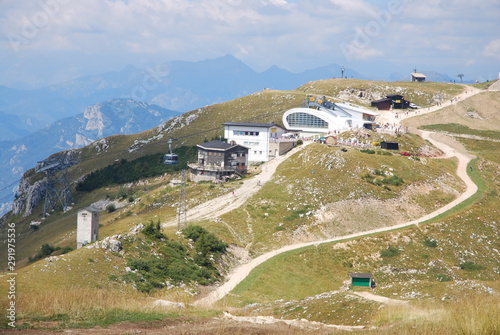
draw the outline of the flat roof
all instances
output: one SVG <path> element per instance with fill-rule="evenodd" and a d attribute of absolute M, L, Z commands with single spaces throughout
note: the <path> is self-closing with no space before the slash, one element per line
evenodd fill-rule
<path fill-rule="evenodd" d="M 350 273 L 350 277 L 353 278 L 372 278 L 372 277 L 371 273 Z"/>
<path fill-rule="evenodd" d="M 254 127 L 264 127 L 269 128 L 275 126 L 285 129 L 281 126 L 273 123 L 252 123 L 234 122 L 227 122 L 222 124 L 225 126 L 235 126 Z"/>
<path fill-rule="evenodd" d="M 247 147 L 237 144 L 232 144 L 220 141 L 221 140 L 215 140 L 201 144 L 198 144 L 197 146 L 204 149 L 209 149 L 214 150 L 225 151 L 231 148 L 236 147 L 238 146 L 243 148 L 248 149 Z"/>
<path fill-rule="evenodd" d="M 384 98 L 380 99 L 371 101 L 371 103 L 387 102 L 392 102 L 392 98 Z"/>
<path fill-rule="evenodd" d="M 96 212 L 96 213 L 100 212 L 100 210 L 96 208 L 92 207 L 86 207 L 77 211 L 80 212 L 85 211 Z"/>
<path fill-rule="evenodd" d="M 410 74 L 414 77 L 426 78 L 426 77 L 425 75 L 421 73 L 416 73 L 417 72 Z"/>

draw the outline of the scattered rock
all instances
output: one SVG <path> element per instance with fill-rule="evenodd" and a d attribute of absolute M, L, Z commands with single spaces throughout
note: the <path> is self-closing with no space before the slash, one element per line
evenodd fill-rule
<path fill-rule="evenodd" d="M 101 242 L 101 248 L 113 252 L 119 252 L 123 249 L 122 244 L 123 243 L 119 240 L 123 237 L 120 235 L 116 235 L 104 238 Z"/>

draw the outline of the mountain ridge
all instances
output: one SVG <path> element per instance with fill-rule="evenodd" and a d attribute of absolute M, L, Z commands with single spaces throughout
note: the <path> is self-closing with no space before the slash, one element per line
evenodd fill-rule
<path fill-rule="evenodd" d="M 37 161 L 45 159 L 55 152 L 80 148 L 104 137 L 113 135 L 138 133 L 152 128 L 178 115 L 178 112 L 170 110 L 144 102 L 139 102 L 128 99 L 113 99 L 89 106 L 80 114 L 62 119 L 44 128 L 15 141 L 3 142 L 0 148 L 0 170 L 3 171 L 0 181 L 1 185 L 7 185 L 20 178 L 23 172 L 35 165 Z M 1 199 L 6 207 L 5 199 L 12 190 L 2 188 Z"/>

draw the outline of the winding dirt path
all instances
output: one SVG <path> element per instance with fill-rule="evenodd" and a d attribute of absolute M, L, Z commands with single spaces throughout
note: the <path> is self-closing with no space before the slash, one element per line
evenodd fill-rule
<path fill-rule="evenodd" d="M 271 179 L 278 166 L 289 157 L 297 152 L 301 151 L 304 147 L 313 142 L 304 142 L 303 145 L 297 146 L 284 155 L 275 158 L 261 165 L 262 172 L 255 176 L 244 180 L 242 185 L 234 191 L 218 197 L 201 204 L 193 208 L 189 208 L 187 213 L 186 220 L 191 221 L 216 218 L 222 215 L 240 207 L 253 195 L 260 189 L 259 183 L 262 185 Z M 177 219 L 173 219 L 167 222 L 162 223 L 162 227 L 177 226 Z"/>
<path fill-rule="evenodd" d="M 417 131 L 420 135 L 445 153 L 445 158 L 456 157 L 458 160 L 457 175 L 463 180 L 466 186 L 466 190 L 457 198 L 453 201 L 435 211 L 415 220 L 392 226 L 379 228 L 337 237 L 328 239 L 294 244 L 283 247 L 258 256 L 249 262 L 236 267 L 228 276 L 229 280 L 204 297 L 194 303 L 199 306 L 210 306 L 226 295 L 245 279 L 254 268 L 275 256 L 284 252 L 310 246 L 356 238 L 376 233 L 385 232 L 418 224 L 440 215 L 464 201 L 476 193 L 477 187 L 467 174 L 467 165 L 474 156 L 470 155 L 461 144 L 451 137 L 444 134 L 433 133 L 426 131 Z M 480 92 L 480 90 L 468 88 L 468 97 Z M 441 106 L 430 108 L 425 112 L 430 112 L 447 106 L 443 103 Z M 462 99 L 457 99 L 449 103 L 455 103 Z M 401 119 L 394 119 L 398 124 Z M 265 181 L 262 177 L 260 181 Z M 270 179 L 269 175 L 266 180 Z"/>

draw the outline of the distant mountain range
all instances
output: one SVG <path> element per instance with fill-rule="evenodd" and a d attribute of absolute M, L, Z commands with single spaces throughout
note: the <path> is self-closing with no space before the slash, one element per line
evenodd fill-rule
<path fill-rule="evenodd" d="M 292 90 L 308 82 L 341 76 L 342 66 L 335 64 L 316 68 L 299 73 L 293 73 L 275 66 L 263 72 L 258 73 L 230 54 L 219 58 L 195 62 L 177 61 L 167 62 L 143 69 L 129 66 L 120 71 L 84 77 L 37 89 L 23 90 L 0 86 L 0 206 L 8 196 L 4 192 L 11 192 L 11 183 L 19 178 L 25 170 L 33 167 L 39 161 L 58 151 L 81 147 L 99 138 L 119 134 L 131 134 L 152 128 L 171 117 L 197 108 L 238 98 L 265 89 Z M 369 79 L 354 70 L 346 68 L 344 72 L 347 78 Z M 451 77 L 429 72 L 430 81 L 449 81 Z M 393 74 L 391 80 L 409 80 L 409 75 Z"/>
<path fill-rule="evenodd" d="M 26 170 L 34 167 L 38 161 L 42 160 L 54 153 L 65 150 L 80 148 L 104 137 L 120 134 L 133 134 L 148 130 L 178 115 L 178 112 L 170 110 L 144 102 L 140 102 L 127 99 L 113 99 L 87 107 L 83 113 L 59 120 L 51 125 L 14 141 L 0 141 L 0 191 L 0 201 L 3 205 L 0 209 L 0 216 L 4 211 L 7 203 L 12 200 L 12 189 L 18 180 Z"/>
<path fill-rule="evenodd" d="M 161 64 L 144 69 L 129 66 L 118 72 L 110 72 L 99 75 L 84 77 L 38 89 L 28 90 L 21 90 L 0 86 L 0 140 L 13 140 L 21 138 L 29 133 L 46 127 L 58 120 L 81 113 L 87 106 L 111 99 L 126 98 L 152 103 L 161 107 L 182 112 L 244 96 L 266 88 L 285 90 L 293 89 L 309 81 L 341 76 L 341 66 L 334 64 L 298 73 L 293 73 L 275 66 L 259 74 L 233 56 L 228 55 L 220 58 L 196 62 L 174 61 Z M 353 70 L 347 69 L 350 78 L 367 79 Z"/>

